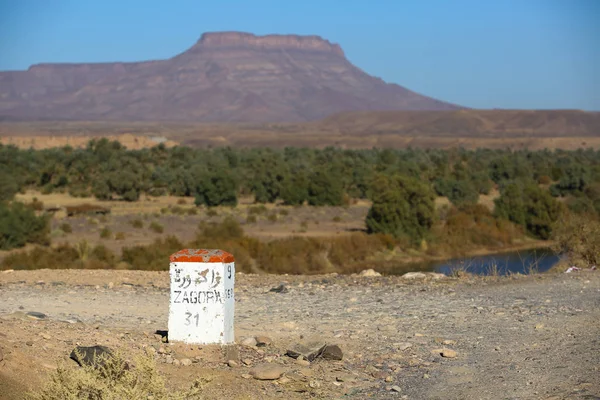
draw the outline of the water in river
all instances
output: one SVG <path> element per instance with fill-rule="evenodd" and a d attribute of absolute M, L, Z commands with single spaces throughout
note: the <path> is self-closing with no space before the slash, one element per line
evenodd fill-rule
<path fill-rule="evenodd" d="M 396 270 L 390 271 L 393 274 L 402 274 L 408 271 L 432 271 L 451 275 L 452 271 L 458 269 L 466 271 L 473 274 L 486 275 L 505 275 L 511 273 L 516 273 L 527 274 L 531 272 L 544 272 L 548 270 L 562 258 L 550 249 L 543 248 L 539 249 L 525 250 L 514 252 L 501 253 L 489 255 L 460 258 L 441 261 L 428 262 L 405 265 Z"/>

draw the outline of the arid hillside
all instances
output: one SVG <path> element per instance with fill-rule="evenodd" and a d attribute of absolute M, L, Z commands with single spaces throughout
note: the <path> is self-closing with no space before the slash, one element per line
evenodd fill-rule
<path fill-rule="evenodd" d="M 288 146 L 364 148 L 379 147 L 404 148 L 409 146 L 427 148 L 448 148 L 460 146 L 466 148 L 504 148 L 555 149 L 600 148 L 600 113 L 574 110 L 460 110 L 456 111 L 429 111 L 353 112 L 336 114 L 318 121 L 298 123 L 183 123 L 121 122 L 110 121 L 96 122 L 5 122 L 0 124 L 0 142 L 6 144 L 11 143 L 21 147 L 45 148 L 64 145 L 66 140 L 83 144 L 92 137 L 116 137 L 122 135 L 126 138 L 136 138 L 123 143 L 129 148 L 154 145 L 159 140 L 169 139 L 168 146 L 177 143 L 196 147 L 215 146 L 264 146 L 281 147 Z"/>
<path fill-rule="evenodd" d="M 186 51 L 169 59 L 128 63 L 117 62 L 107 63 L 37 64 L 24 71 L 0 71 L 0 120 L 10 121 L 61 120 L 129 121 L 256 122 L 275 121 L 311 121 L 342 111 L 371 110 L 452 110 L 460 107 L 413 92 L 399 85 L 387 83 L 362 71 L 347 60 L 340 46 L 317 36 L 277 35 L 258 36 L 239 32 L 204 33 L 199 41 Z"/>

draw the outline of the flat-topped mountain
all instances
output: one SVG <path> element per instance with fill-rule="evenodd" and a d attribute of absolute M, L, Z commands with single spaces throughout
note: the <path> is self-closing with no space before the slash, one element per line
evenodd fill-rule
<path fill-rule="evenodd" d="M 362 71 L 347 60 L 341 47 L 317 36 L 279 35 L 256 36 L 248 33 L 234 32 L 206 33 L 188 50 L 169 59 L 127 63 L 121 62 L 101 63 L 37 64 L 24 71 L 12 71 L 0 72 L 0 120 L 74 120 L 248 122 L 311 121 L 343 111 L 393 110 L 454 110 L 460 107 L 413 92 L 399 85 L 387 83 Z"/>

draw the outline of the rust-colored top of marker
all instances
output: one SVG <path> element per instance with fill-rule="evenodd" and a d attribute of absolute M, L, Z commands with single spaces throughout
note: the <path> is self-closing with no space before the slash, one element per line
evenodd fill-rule
<path fill-rule="evenodd" d="M 172 262 L 186 262 L 223 263 L 227 263 L 234 262 L 234 258 L 232 254 L 218 249 L 184 249 L 171 255 L 169 260 Z"/>

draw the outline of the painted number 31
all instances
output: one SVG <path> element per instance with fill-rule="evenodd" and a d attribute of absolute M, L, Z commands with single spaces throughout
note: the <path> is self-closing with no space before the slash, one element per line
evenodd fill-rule
<path fill-rule="evenodd" d="M 189 312 L 186 312 L 185 314 L 186 316 L 185 325 L 188 326 L 194 323 L 195 321 L 195 326 L 198 327 L 199 323 L 199 313 L 193 314 Z"/>

